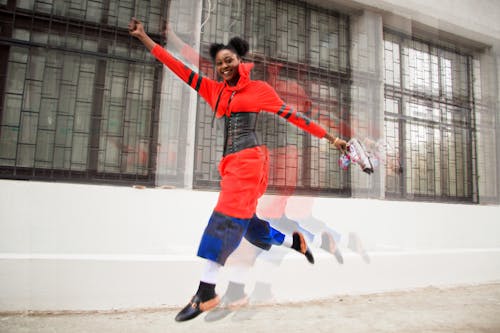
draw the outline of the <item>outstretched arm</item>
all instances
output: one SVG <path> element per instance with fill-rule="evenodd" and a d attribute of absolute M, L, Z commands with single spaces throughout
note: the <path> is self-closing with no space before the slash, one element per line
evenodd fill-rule
<path fill-rule="evenodd" d="M 214 97 L 219 89 L 219 85 L 217 82 L 207 78 L 189 68 L 166 50 L 154 42 L 147 34 L 142 23 L 135 18 L 132 18 L 128 25 L 130 35 L 135 37 L 144 44 L 151 54 L 164 64 L 182 80 L 195 90 L 213 107 L 214 105 Z"/>

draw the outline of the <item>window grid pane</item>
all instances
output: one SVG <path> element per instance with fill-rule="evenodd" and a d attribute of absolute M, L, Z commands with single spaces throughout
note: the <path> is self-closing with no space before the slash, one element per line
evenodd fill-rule
<path fill-rule="evenodd" d="M 387 139 L 386 184 L 386 195 L 407 198 L 438 199 L 458 201 L 475 201 L 474 190 L 475 172 L 472 153 L 474 126 L 471 121 L 472 105 L 472 95 L 469 88 L 470 64 L 472 57 L 402 36 L 384 32 L 385 94 L 385 134 Z"/>
<path fill-rule="evenodd" d="M 157 108 L 156 98 L 161 68 L 150 56 L 144 47 L 130 37 L 126 28 L 132 12 L 145 23 L 155 40 L 159 40 L 161 17 L 167 1 L 47 1 L 18 1 L 15 11 L 2 11 L 3 22 L 2 37 L 8 41 L 1 46 L 0 55 L 6 59 L 2 69 L 5 79 L 5 89 L 2 101 L 0 131 L 0 169 L 3 177 L 38 179 L 79 179 L 87 181 L 154 184 L 154 159 L 156 140 L 154 136 L 154 113 Z"/>

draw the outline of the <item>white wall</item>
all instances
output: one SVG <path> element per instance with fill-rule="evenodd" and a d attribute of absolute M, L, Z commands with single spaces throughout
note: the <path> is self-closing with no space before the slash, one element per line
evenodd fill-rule
<path fill-rule="evenodd" d="M 147 189 L 141 190 L 128 187 L 99 186 L 1 180 L 0 185 L 0 296 L 0 311 L 45 310 L 79 310 L 174 306 L 181 306 L 195 290 L 202 263 L 195 255 L 199 239 L 216 199 L 216 193 L 184 190 Z M 291 250 L 281 265 L 272 267 L 272 276 L 264 275 L 271 271 L 265 260 L 259 260 L 249 278 L 250 282 L 262 278 L 272 281 L 277 302 L 297 301 L 348 293 L 364 293 L 438 285 L 443 286 L 500 281 L 500 207 L 450 204 L 401 202 L 357 199 L 315 198 L 313 208 L 314 216 L 342 234 L 341 248 L 346 262 L 341 266 L 327 253 L 314 247 L 317 263 L 312 267 Z M 357 254 L 345 248 L 348 232 L 358 232 L 372 261 L 368 265 Z M 289 203 L 290 207 L 296 207 L 309 198 L 295 197 Z M 222 294 L 228 277 L 226 271 L 217 290 Z M 304 287 L 297 293 L 297 280 L 289 279 L 298 274 Z M 253 291 L 250 283 L 246 292 Z"/>

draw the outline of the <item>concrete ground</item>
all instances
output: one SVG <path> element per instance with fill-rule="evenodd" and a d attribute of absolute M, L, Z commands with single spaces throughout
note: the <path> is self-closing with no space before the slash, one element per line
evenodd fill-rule
<path fill-rule="evenodd" d="M 500 282 L 482 285 L 442 288 L 431 287 L 417 290 L 365 295 L 347 295 L 319 301 L 295 304 L 283 304 L 259 306 L 250 306 L 235 312 L 220 321 L 206 322 L 203 314 L 194 320 L 183 323 L 175 323 L 174 318 L 179 309 L 153 309 L 128 311 L 71 313 L 0 314 L 0 333 L 47 332 L 79 333 L 88 332 L 141 332 L 164 332 L 168 333 L 187 332 L 216 332 L 220 333 L 239 332 L 264 332 L 341 332 L 358 333 L 395 332 L 402 333 L 425 332 L 487 332 L 496 333 L 500 332 Z"/>

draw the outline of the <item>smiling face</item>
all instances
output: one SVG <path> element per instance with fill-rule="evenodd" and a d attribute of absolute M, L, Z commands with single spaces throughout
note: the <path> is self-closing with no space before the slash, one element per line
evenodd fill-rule
<path fill-rule="evenodd" d="M 239 74 L 238 67 L 240 63 L 240 58 L 233 51 L 226 49 L 221 49 L 217 54 L 215 58 L 216 71 L 228 84 L 234 86 L 237 82 L 239 78 Z"/>

